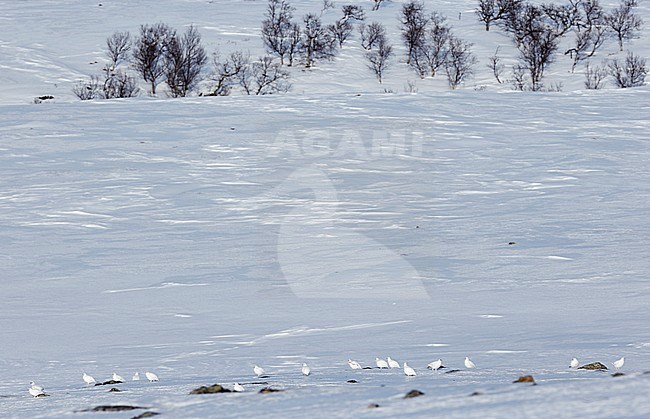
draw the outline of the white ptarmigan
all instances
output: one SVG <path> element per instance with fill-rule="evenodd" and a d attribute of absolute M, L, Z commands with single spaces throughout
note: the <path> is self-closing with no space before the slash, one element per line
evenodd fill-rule
<path fill-rule="evenodd" d="M 84 372 L 82 377 L 84 382 L 88 385 L 93 385 L 97 382 L 96 381 L 93 377 L 89 375 Z"/>
<path fill-rule="evenodd" d="M 304 376 L 309 376 L 311 371 L 309 367 L 305 362 L 304 364 L 303 362 L 301 371 Z"/>
<path fill-rule="evenodd" d="M 407 376 L 416 376 L 416 372 L 415 371 L 412 367 L 408 366 L 407 362 L 404 362 L 403 365 L 404 374 Z"/>
<path fill-rule="evenodd" d="M 396 361 L 390 357 L 387 357 L 387 362 L 389 367 L 392 368 L 401 368 L 400 364 Z"/>
<path fill-rule="evenodd" d="M 235 392 L 241 392 L 245 391 L 244 387 L 240 384 L 238 383 L 234 383 L 233 390 Z"/>
<path fill-rule="evenodd" d="M 579 366 L 579 362 L 577 358 L 573 357 L 570 362 L 570 368 L 574 369 L 578 367 Z"/>
<path fill-rule="evenodd" d="M 350 359 L 348 361 L 348 365 L 349 365 L 351 369 L 356 370 L 361 370 L 362 368 L 362 366 L 356 361 L 354 361 Z"/>
<path fill-rule="evenodd" d="M 39 390 L 42 391 L 44 390 L 42 386 L 37 385 L 34 381 L 30 381 L 30 387 L 35 390 Z"/>
<path fill-rule="evenodd" d="M 265 370 L 261 367 L 257 366 L 259 365 L 254 365 L 253 371 L 258 377 L 264 374 L 265 372 Z"/>
<path fill-rule="evenodd" d="M 466 357 L 464 361 L 464 363 L 465 367 L 469 369 L 476 368 L 476 365 L 471 361 L 469 357 Z"/>
<path fill-rule="evenodd" d="M 427 365 L 427 368 L 432 370 L 435 371 L 436 371 L 442 367 L 442 359 L 438 359 L 438 360 L 432 362 Z"/>
<path fill-rule="evenodd" d="M 377 357 L 375 361 L 378 368 L 382 369 L 386 369 L 390 367 L 389 366 L 388 363 L 384 360 L 380 358 Z"/>
<path fill-rule="evenodd" d="M 36 398 L 36 397 L 47 396 L 42 388 L 38 388 L 30 387 L 29 390 L 30 395 L 31 395 Z"/>
<path fill-rule="evenodd" d="M 621 357 L 621 358 L 613 362 L 613 366 L 614 366 L 616 370 L 618 370 L 623 367 L 623 366 L 625 362 L 625 357 Z"/>
<path fill-rule="evenodd" d="M 112 376 L 112 380 L 118 382 L 123 382 L 125 381 L 123 377 L 119 375 L 115 372 L 113 372 Z"/>
<path fill-rule="evenodd" d="M 150 382 L 154 382 L 159 381 L 159 379 L 157 375 L 155 373 L 151 372 L 145 372 L 145 376 Z"/>

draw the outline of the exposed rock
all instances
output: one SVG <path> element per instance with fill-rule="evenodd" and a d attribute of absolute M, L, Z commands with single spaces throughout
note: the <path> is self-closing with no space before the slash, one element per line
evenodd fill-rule
<path fill-rule="evenodd" d="M 218 384 L 214 384 L 211 386 L 202 386 L 191 391 L 189 394 L 204 394 L 225 393 L 230 393 L 233 391 L 222 386 Z"/>
<path fill-rule="evenodd" d="M 462 370 L 456 369 L 451 369 L 453 370 L 446 371 L 445 374 L 449 374 L 454 373 L 461 371 Z"/>
<path fill-rule="evenodd" d="M 374 403 L 371 403 L 366 407 L 370 409 L 376 408 L 379 408 L 380 406 L 378 404 Z"/>
<path fill-rule="evenodd" d="M 523 375 L 525 376 L 521 376 L 516 380 L 512 382 L 514 383 L 535 383 L 535 381 L 532 375 Z"/>
<path fill-rule="evenodd" d="M 404 396 L 404 399 L 406 399 L 418 397 L 424 395 L 424 393 L 418 390 L 413 389 Z"/>
<path fill-rule="evenodd" d="M 80 411 L 81 412 L 117 412 L 134 410 L 141 409 L 149 409 L 146 407 L 135 406 L 125 405 L 101 405 L 94 408 Z"/>
<path fill-rule="evenodd" d="M 509 245 L 513 245 L 518 244 L 516 242 L 512 241 L 507 244 Z"/>
<path fill-rule="evenodd" d="M 364 370 L 369 370 L 374 368 L 368 366 L 367 367 L 363 367 Z"/>
<path fill-rule="evenodd" d="M 107 391 L 110 392 L 121 392 L 123 391 L 115 387 L 114 387 L 109 390 Z"/>
<path fill-rule="evenodd" d="M 348 379 L 347 383 L 358 383 L 358 381 L 353 379 L 349 380 Z"/>
<path fill-rule="evenodd" d="M 617 373 L 612 374 L 612 377 L 618 377 L 625 376 L 625 374 L 620 372 L 615 372 Z"/>
<path fill-rule="evenodd" d="M 158 415 L 160 415 L 161 414 L 156 412 L 150 411 L 149 411 L 141 414 L 142 415 L 135 416 L 131 419 L 142 419 L 152 417 Z"/>
<path fill-rule="evenodd" d="M 108 380 L 109 381 L 95 383 L 95 386 L 99 386 L 110 385 L 122 384 L 123 383 L 122 381 Z"/>
<path fill-rule="evenodd" d="M 270 387 L 265 387 L 260 390 L 259 393 L 264 394 L 270 393 L 281 392 L 285 390 L 275 389 L 274 389 Z"/>
<path fill-rule="evenodd" d="M 468 396 L 472 397 L 475 396 L 483 395 L 483 393 L 476 391 L 472 393 Z"/>
<path fill-rule="evenodd" d="M 593 370 L 607 370 L 608 368 L 603 364 L 599 362 L 594 362 L 578 367 L 578 369 Z"/>

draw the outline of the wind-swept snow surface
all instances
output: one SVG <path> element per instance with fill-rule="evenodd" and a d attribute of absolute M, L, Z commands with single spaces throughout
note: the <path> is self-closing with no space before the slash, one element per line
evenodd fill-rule
<path fill-rule="evenodd" d="M 650 353 L 648 267 L 650 198 L 648 89 L 574 94 L 503 94 L 471 91 L 434 95 L 325 95 L 300 97 L 140 100 L 0 107 L 0 255 L 2 259 L 0 357 L 0 416 L 56 417 L 103 404 L 134 404 L 177 417 L 218 415 L 304 416 L 306 408 L 316 416 L 378 415 L 505 416 L 520 412 L 536 416 L 648 416 Z M 137 381 L 121 384 L 122 393 L 108 393 L 105 387 L 84 386 L 80 377 L 84 371 L 105 382 L 113 371 L 157 371 L 160 382 Z M 351 370 L 345 363 L 350 357 L 369 367 L 381 353 L 406 361 L 419 375 L 406 378 L 401 370 Z M 624 377 L 567 368 L 570 357 L 608 363 L 625 355 Z M 191 388 L 214 383 L 244 385 L 245 393 L 189 397 Z M 48 389 L 49 398 L 32 398 L 27 390 L 31 379 Z M 264 365 L 267 384 L 251 384 L 254 364 Z M 539 386 L 511 384 L 522 373 L 533 374 Z M 440 357 L 451 372 L 426 370 L 427 363 Z M 414 387 L 426 394 L 412 401 L 399 398 Z M 464 370 L 463 360 L 469 353 L 480 369 Z M 266 385 L 287 391 L 270 395 L 256 394 Z M 312 368 L 308 378 L 299 373 L 304 361 Z"/>

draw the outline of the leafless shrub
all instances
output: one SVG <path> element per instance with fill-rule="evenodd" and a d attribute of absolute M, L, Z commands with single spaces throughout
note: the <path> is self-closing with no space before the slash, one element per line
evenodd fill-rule
<path fill-rule="evenodd" d="M 385 27 L 381 24 L 377 22 L 373 22 L 369 25 L 363 24 L 359 25 L 359 29 L 361 41 L 361 45 L 365 50 L 370 50 L 378 44 L 380 39 L 386 38 L 386 31 Z"/>
<path fill-rule="evenodd" d="M 132 47 L 130 34 L 127 30 L 126 32 L 114 32 L 106 41 L 107 47 L 106 54 L 110 61 L 110 64 L 113 70 L 122 62 L 128 60 L 130 51 Z"/>
<path fill-rule="evenodd" d="M 140 37 L 135 41 L 133 53 L 133 66 L 142 78 L 150 84 L 150 94 L 156 95 L 156 88 L 165 73 L 165 51 L 170 39 L 175 36 L 175 30 L 163 23 L 158 23 L 153 25 L 142 25 L 140 28 Z"/>
<path fill-rule="evenodd" d="M 170 89 L 170 93 L 172 97 L 184 97 L 195 88 L 200 79 L 201 72 L 204 65 L 207 61 L 207 55 L 204 48 L 201 44 L 201 37 L 196 27 L 190 26 L 181 38 L 175 34 L 171 36 L 165 49 L 165 71 L 166 81 Z"/>
<path fill-rule="evenodd" d="M 585 69 L 585 88 L 592 90 L 597 90 L 601 89 L 608 74 L 607 68 L 603 66 L 599 66 L 593 67 L 587 62 Z"/>
<path fill-rule="evenodd" d="M 489 63 L 487 67 L 491 69 L 496 80 L 500 84 L 502 84 L 501 76 L 502 76 L 505 69 L 505 66 L 501 63 L 502 59 L 498 56 L 500 47 L 497 47 L 495 52 L 489 59 Z"/>
<path fill-rule="evenodd" d="M 374 72 L 380 84 L 382 82 L 383 76 L 388 64 L 390 58 L 393 54 L 391 45 L 389 45 L 386 39 L 383 38 L 379 40 L 376 50 L 371 51 L 366 54 L 366 57 L 368 61 L 368 67 Z"/>
<path fill-rule="evenodd" d="M 632 11 L 638 5 L 637 0 L 621 0 L 620 5 L 608 14 L 605 19 L 609 27 L 615 34 L 618 40 L 620 51 L 623 51 L 623 42 L 634 37 L 640 29 L 643 23 L 642 19 Z"/>
<path fill-rule="evenodd" d="M 287 71 L 283 69 L 280 63 L 275 62 L 273 58 L 269 56 L 259 58 L 261 59 L 245 67 L 240 73 L 240 83 L 246 94 L 253 95 L 265 95 L 279 93 L 285 93 L 290 90 L 291 86 L 289 79 L 290 75 Z"/>
<path fill-rule="evenodd" d="M 622 62 L 617 59 L 612 60 L 609 64 L 609 73 L 614 79 L 615 85 L 620 88 L 625 88 L 642 86 L 645 81 L 645 76 L 647 75 L 646 60 L 629 51 L 624 61 Z"/>
<path fill-rule="evenodd" d="M 455 89 L 469 77 L 473 74 L 473 67 L 477 61 L 476 57 L 470 52 L 472 44 L 463 41 L 455 37 L 451 37 L 448 43 L 449 45 L 449 51 L 445 65 L 445 69 L 449 85 L 451 89 Z"/>
<path fill-rule="evenodd" d="M 91 100 L 100 98 L 101 96 L 100 82 L 98 76 L 91 76 L 88 81 L 81 81 L 77 83 L 73 86 L 72 91 L 75 96 L 81 100 Z"/>
<path fill-rule="evenodd" d="M 213 57 L 213 61 L 214 71 L 210 78 L 214 84 L 208 96 L 228 96 L 231 92 L 233 87 L 240 85 L 241 75 L 250 64 L 250 55 L 241 51 L 237 51 L 232 53 L 222 60 L 216 53 Z"/>

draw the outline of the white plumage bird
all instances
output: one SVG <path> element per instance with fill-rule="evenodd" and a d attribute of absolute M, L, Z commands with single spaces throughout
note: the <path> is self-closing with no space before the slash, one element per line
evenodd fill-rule
<path fill-rule="evenodd" d="M 573 357 L 570 362 L 570 368 L 576 369 L 579 365 L 579 362 L 577 358 Z"/>
<path fill-rule="evenodd" d="M 42 391 L 44 390 L 42 386 L 37 385 L 34 381 L 30 381 L 30 387 L 35 390 L 39 390 Z"/>
<path fill-rule="evenodd" d="M 139 372 L 138 372 L 134 373 L 134 374 L 132 378 L 132 381 L 139 381 L 140 379 L 140 377 Z"/>
<path fill-rule="evenodd" d="M 613 366 L 614 366 L 616 370 L 618 370 L 623 367 L 623 366 L 625 362 L 625 357 L 621 357 L 621 358 L 613 362 Z"/>
<path fill-rule="evenodd" d="M 387 361 L 377 357 L 375 361 L 378 368 L 382 369 L 386 369 L 389 368 Z"/>
<path fill-rule="evenodd" d="M 432 362 L 427 365 L 427 368 L 432 370 L 435 371 L 436 371 L 442 367 L 442 360 L 440 359 L 437 360 Z"/>
<path fill-rule="evenodd" d="M 257 365 L 255 365 L 253 369 L 254 372 L 258 377 L 264 374 L 265 372 L 265 370 Z"/>
<path fill-rule="evenodd" d="M 116 381 L 123 382 L 125 381 L 123 377 L 119 375 L 115 372 L 113 372 L 112 376 L 112 380 L 118 382 Z"/>
<path fill-rule="evenodd" d="M 157 375 L 155 373 L 151 372 L 145 372 L 145 377 L 151 382 L 159 381 L 159 379 Z"/>
<path fill-rule="evenodd" d="M 354 361 L 350 359 L 348 361 L 348 365 L 349 365 L 351 369 L 356 370 L 361 370 L 362 368 L 362 366 L 356 361 Z"/>
<path fill-rule="evenodd" d="M 404 374 L 407 376 L 416 376 L 416 372 L 415 371 L 412 367 L 408 366 L 407 362 L 404 362 L 403 365 Z"/>
<path fill-rule="evenodd" d="M 302 368 L 301 370 L 303 375 L 305 376 L 309 376 L 311 371 L 309 367 L 306 363 L 304 363 L 302 364 Z"/>
<path fill-rule="evenodd" d="M 233 390 L 233 391 L 237 392 L 241 392 L 245 391 L 244 387 L 240 384 L 239 383 L 234 383 Z"/>
<path fill-rule="evenodd" d="M 469 369 L 476 368 L 476 367 L 475 363 L 471 361 L 469 357 L 466 357 L 464 361 L 464 363 L 465 367 Z"/>
<path fill-rule="evenodd" d="M 84 382 L 88 385 L 92 385 L 96 383 L 96 380 L 91 376 L 84 372 L 82 377 Z"/>
<path fill-rule="evenodd" d="M 30 387 L 29 390 L 30 395 L 31 395 L 36 398 L 36 397 L 45 396 L 44 390 L 41 388 Z"/>
<path fill-rule="evenodd" d="M 399 363 L 391 358 L 392 357 L 387 357 L 387 362 L 389 367 L 392 368 L 399 368 L 401 367 Z"/>

